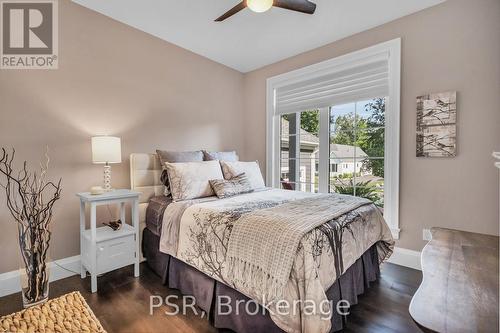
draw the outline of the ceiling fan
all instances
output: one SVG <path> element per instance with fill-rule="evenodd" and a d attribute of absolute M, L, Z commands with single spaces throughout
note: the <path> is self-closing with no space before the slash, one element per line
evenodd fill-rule
<path fill-rule="evenodd" d="M 268 10 L 273 6 L 308 14 L 313 14 L 316 9 L 316 4 L 308 0 L 243 0 L 238 4 L 231 9 L 215 20 L 217 22 L 221 22 L 237 13 L 247 7 L 255 12 L 264 12 Z"/>

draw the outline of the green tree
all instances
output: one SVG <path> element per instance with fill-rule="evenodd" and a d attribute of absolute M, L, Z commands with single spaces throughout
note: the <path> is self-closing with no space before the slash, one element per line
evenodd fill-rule
<path fill-rule="evenodd" d="M 359 131 L 367 128 L 366 120 L 361 118 L 356 121 L 355 113 L 348 113 L 348 114 L 336 117 L 332 114 L 330 118 L 330 123 L 333 124 L 333 135 L 330 139 L 331 143 L 337 144 L 350 145 L 359 145 L 358 143 L 366 139 L 363 137 L 364 131 Z"/>
<path fill-rule="evenodd" d="M 311 111 L 302 112 L 300 118 L 301 128 L 308 132 L 317 136 L 318 136 L 319 132 L 319 111 L 315 110 Z"/>
<path fill-rule="evenodd" d="M 346 115 L 338 116 L 332 115 L 330 121 L 333 125 L 332 129 L 334 134 L 331 139 L 331 143 L 348 145 L 360 147 L 369 157 L 384 157 L 385 137 L 385 98 L 376 98 L 365 105 L 365 111 L 371 115 L 367 118 L 358 117 L 352 112 Z M 363 168 L 366 170 L 371 170 L 374 176 L 384 177 L 384 159 L 368 159 L 363 161 Z"/>
<path fill-rule="evenodd" d="M 300 115 L 300 127 L 304 130 L 308 132 L 317 136 L 318 136 L 319 132 L 319 111 L 317 110 L 308 110 L 310 111 L 301 112 Z M 283 117 L 287 120 L 289 120 L 290 114 L 289 116 L 288 114 Z"/>
<path fill-rule="evenodd" d="M 365 110 L 371 114 L 367 121 L 367 126 L 369 130 L 366 133 L 366 138 L 359 145 L 370 157 L 384 157 L 385 139 L 385 98 L 377 98 L 365 105 Z M 373 175 L 384 178 L 384 160 L 382 159 L 364 160 L 363 168 L 372 170 Z"/>

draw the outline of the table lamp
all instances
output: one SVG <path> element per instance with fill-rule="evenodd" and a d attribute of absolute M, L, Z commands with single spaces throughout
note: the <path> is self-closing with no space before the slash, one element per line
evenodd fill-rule
<path fill-rule="evenodd" d="M 104 169 L 104 191 L 111 191 L 111 168 L 110 164 L 115 163 L 121 163 L 121 139 L 117 137 L 105 136 L 97 136 L 91 138 L 92 150 L 92 162 L 95 164 L 105 164 Z"/>

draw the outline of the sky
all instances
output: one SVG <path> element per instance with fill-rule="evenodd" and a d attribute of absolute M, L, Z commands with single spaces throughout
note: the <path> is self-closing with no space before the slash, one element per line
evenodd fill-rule
<path fill-rule="evenodd" d="M 366 118 L 370 116 L 370 112 L 366 112 L 365 109 L 365 105 L 369 103 L 372 100 L 365 100 L 367 101 L 362 101 L 354 103 L 345 104 L 332 107 L 332 111 L 335 117 L 340 116 L 346 115 L 350 113 L 354 113 L 357 106 L 357 114 L 361 117 Z"/>

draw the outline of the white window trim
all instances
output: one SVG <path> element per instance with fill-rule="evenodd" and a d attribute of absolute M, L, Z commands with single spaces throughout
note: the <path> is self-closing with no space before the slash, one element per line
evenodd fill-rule
<path fill-rule="evenodd" d="M 268 186 L 279 187 L 280 172 L 278 159 L 280 146 L 279 142 L 280 128 L 279 116 L 275 113 L 276 89 L 294 83 L 324 75 L 328 72 L 337 71 L 357 65 L 371 62 L 376 57 L 385 55 L 389 60 L 389 95 L 386 101 L 386 110 L 385 171 L 384 193 L 385 199 L 384 216 L 390 228 L 395 239 L 399 239 L 399 175 L 400 153 L 400 111 L 401 57 L 401 39 L 398 38 L 341 56 L 267 79 L 266 104 L 267 119 L 266 130 L 266 182 Z M 320 138 L 329 134 L 325 124 L 323 120 L 320 124 Z M 320 119 L 327 119 L 328 115 L 326 109 L 321 109 Z M 326 188 L 320 183 L 320 192 L 327 192 Z M 320 158 L 326 154 L 326 149 L 320 152 Z"/>

